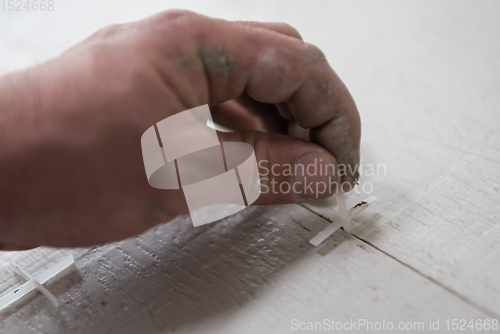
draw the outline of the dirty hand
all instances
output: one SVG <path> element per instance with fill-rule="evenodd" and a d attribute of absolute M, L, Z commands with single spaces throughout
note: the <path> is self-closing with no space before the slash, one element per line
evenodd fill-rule
<path fill-rule="evenodd" d="M 321 163 L 350 167 L 342 178 L 345 188 L 356 181 L 360 139 L 360 120 L 354 101 L 345 86 L 326 61 L 325 56 L 317 47 L 305 42 L 293 27 L 280 23 L 231 22 L 184 11 L 167 11 L 137 22 L 115 25 L 100 30 L 59 56 L 31 68 L 0 77 L 0 232 L 0 244 L 4 249 L 36 247 L 40 245 L 59 246 L 87 246 L 121 239 L 136 235 L 159 223 L 188 212 L 182 190 L 157 190 L 147 183 L 141 151 L 141 135 L 152 125 L 169 116 L 200 105 L 210 104 L 215 122 L 238 131 L 230 133 L 218 133 L 220 141 L 241 141 L 253 145 L 258 161 L 266 160 L 267 169 L 275 166 L 265 182 L 293 183 L 305 176 L 281 173 L 287 165 Z M 317 195 L 299 184 L 295 192 L 269 192 L 262 194 L 255 204 L 295 203 L 314 199 Z M 314 175 L 307 178 L 317 181 L 325 180 L 326 175 Z M 338 183 L 319 197 L 327 197 L 335 189 Z"/>

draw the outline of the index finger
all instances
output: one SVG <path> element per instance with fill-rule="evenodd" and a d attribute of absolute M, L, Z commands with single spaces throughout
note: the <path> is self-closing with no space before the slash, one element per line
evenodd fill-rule
<path fill-rule="evenodd" d="M 190 42 L 189 48 L 201 64 L 206 85 L 205 89 L 198 90 L 205 102 L 212 105 L 238 97 L 244 92 L 257 101 L 267 103 L 286 103 L 295 120 L 299 126 L 310 130 L 310 140 L 319 144 L 327 149 L 345 169 L 346 174 L 341 181 L 355 183 L 359 175 L 358 171 L 361 130 L 359 114 L 354 101 L 347 88 L 328 63 L 324 54 L 314 45 L 289 36 L 272 31 L 228 21 L 198 16 L 199 20 L 193 20 L 187 31 Z M 199 87 L 200 75 L 193 74 L 193 85 Z"/>

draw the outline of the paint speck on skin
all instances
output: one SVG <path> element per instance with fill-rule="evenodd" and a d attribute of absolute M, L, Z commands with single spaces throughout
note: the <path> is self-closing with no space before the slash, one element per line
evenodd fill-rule
<path fill-rule="evenodd" d="M 227 81 L 231 73 L 235 71 L 237 68 L 235 64 L 235 60 L 233 55 L 227 51 L 223 45 L 219 45 L 217 49 L 214 50 L 207 46 L 202 46 L 200 49 L 200 56 L 203 66 L 207 72 L 225 83 Z"/>

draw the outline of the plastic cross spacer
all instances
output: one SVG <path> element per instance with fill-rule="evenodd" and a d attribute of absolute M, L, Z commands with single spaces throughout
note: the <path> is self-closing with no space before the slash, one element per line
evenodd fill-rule
<path fill-rule="evenodd" d="M 73 255 L 69 254 L 43 272 L 35 276 L 33 276 L 17 265 L 11 263 L 15 271 L 27 281 L 6 295 L 0 298 L 0 313 L 25 296 L 33 290 L 39 290 L 44 296 L 48 298 L 56 308 L 59 304 L 57 298 L 42 285 L 52 278 L 70 267 L 74 264 L 74 260 Z"/>
<path fill-rule="evenodd" d="M 350 228 L 350 219 L 351 219 L 365 210 L 368 206 L 378 198 L 375 196 L 371 196 L 364 200 L 353 207 L 347 212 L 343 212 L 347 210 L 340 209 L 342 216 L 339 222 L 333 222 L 323 230 L 310 240 L 310 243 L 317 247 L 320 244 L 342 226 L 343 222 L 345 227 L 347 223 Z M 342 203 L 338 203 L 339 206 L 342 206 Z M 345 232 L 351 233 L 352 232 L 348 230 Z M 344 200 L 343 205 L 345 205 L 345 200 Z M 342 195 L 342 200 L 344 198 Z"/>

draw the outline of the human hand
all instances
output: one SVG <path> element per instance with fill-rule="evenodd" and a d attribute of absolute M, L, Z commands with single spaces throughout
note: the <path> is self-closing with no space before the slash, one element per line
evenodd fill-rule
<path fill-rule="evenodd" d="M 248 22 L 233 22 L 211 18 L 187 11 L 167 11 L 136 22 L 115 25 L 102 29 L 57 57 L 29 69 L 9 74 L 0 79 L 0 142 L 5 143 L 0 150 L 0 243 L 7 248 L 27 248 L 41 245 L 58 246 L 87 246 L 121 239 L 136 235 L 159 223 L 188 212 L 182 191 L 154 189 L 147 183 L 142 159 L 140 137 L 148 127 L 171 115 L 204 104 L 211 105 L 214 121 L 239 131 L 218 134 L 220 141 L 240 141 L 253 145 L 258 161 L 268 160 L 267 167 L 277 166 L 267 182 L 292 183 L 302 180 L 305 175 L 283 175 L 284 166 L 300 163 L 306 165 L 320 159 L 326 164 L 350 166 L 341 180 L 346 187 L 356 182 L 359 159 L 360 123 L 358 112 L 350 94 L 317 47 L 303 41 L 295 29 L 285 24 Z M 316 199 L 317 193 L 306 193 L 299 185 L 298 192 L 264 192 L 255 204 L 297 203 Z M 306 176 L 313 182 L 326 181 L 324 175 Z M 335 186 L 319 196 L 326 197 L 336 190 Z"/>

